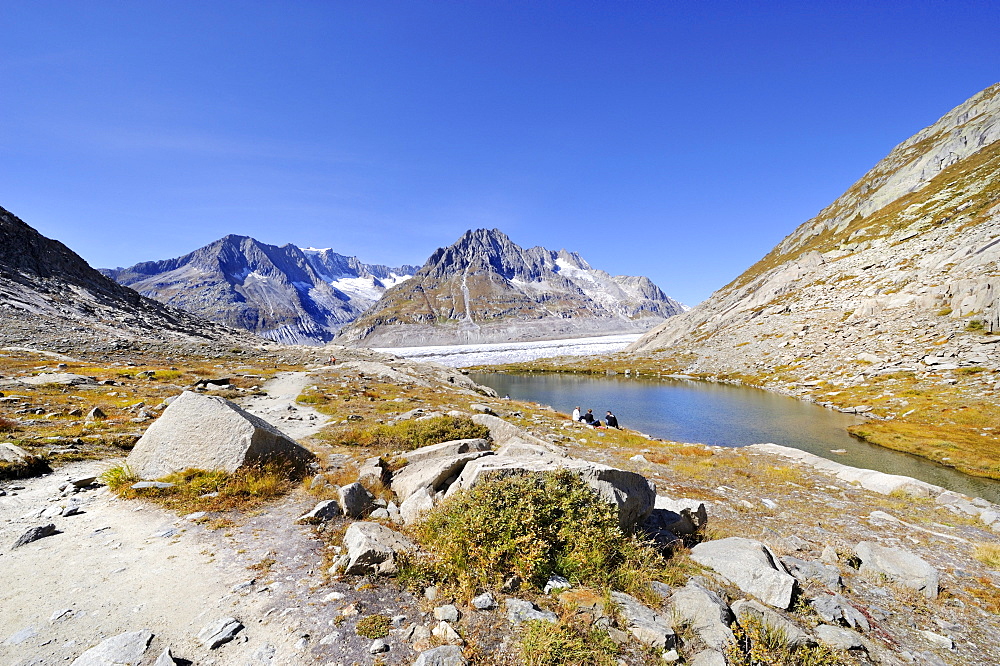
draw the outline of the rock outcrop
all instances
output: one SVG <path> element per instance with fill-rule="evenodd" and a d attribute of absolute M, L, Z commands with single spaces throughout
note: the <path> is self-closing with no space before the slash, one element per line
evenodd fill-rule
<path fill-rule="evenodd" d="M 592 267 L 576 253 L 551 251 L 541 247 L 522 249 L 497 229 L 469 231 L 453 245 L 437 250 L 411 280 L 390 289 L 363 316 L 340 332 L 337 340 L 348 345 L 383 346 L 502 342 L 579 337 L 590 335 L 644 331 L 683 310 L 683 306 L 667 296 L 646 277 L 613 276 Z"/>
<path fill-rule="evenodd" d="M 762 375 L 777 366 L 788 367 L 787 374 L 805 379 L 820 378 L 848 385 L 857 374 L 980 366 L 1000 369 L 1000 345 L 979 345 L 975 337 L 959 335 L 965 329 L 1000 332 L 1000 189 L 1000 87 L 999 83 L 979 93 L 897 147 L 836 201 L 791 233 L 766 256 L 691 311 L 670 319 L 629 347 L 626 352 L 647 357 L 685 359 L 674 369 L 690 373 Z"/>
<path fill-rule="evenodd" d="M 270 462 L 282 462 L 301 472 L 314 456 L 309 451 L 263 420 L 246 412 L 233 403 L 222 398 L 186 391 L 170 403 L 162 415 L 144 433 L 127 458 L 127 465 L 142 478 L 157 478 L 188 468 L 233 472 L 242 467 Z"/>

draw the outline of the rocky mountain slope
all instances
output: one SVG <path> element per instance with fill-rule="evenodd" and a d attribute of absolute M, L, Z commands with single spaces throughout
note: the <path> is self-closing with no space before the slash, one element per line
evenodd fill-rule
<path fill-rule="evenodd" d="M 592 268 L 579 254 L 562 250 L 557 252 L 538 247 L 523 249 L 497 229 L 468 231 L 453 245 L 437 250 L 412 279 L 389 290 L 368 312 L 340 332 L 338 342 L 371 346 L 399 346 L 516 341 L 563 338 L 647 330 L 663 320 L 683 311 L 683 306 L 666 295 L 646 277 L 616 276 Z"/>
<path fill-rule="evenodd" d="M 417 270 L 412 265 L 396 268 L 361 263 L 357 258 L 340 255 L 329 249 L 302 249 L 290 244 L 278 247 L 245 236 L 230 235 L 181 257 L 167 260 L 144 262 L 128 268 L 106 269 L 105 274 L 149 297 L 227 325 L 248 330 L 266 338 L 289 344 L 321 344 L 330 340 L 339 328 L 353 320 L 377 300 L 387 287 L 398 283 Z"/>
<path fill-rule="evenodd" d="M 991 390 L 1000 367 L 1000 345 L 984 333 L 1000 331 L 1000 88 L 999 83 L 979 93 L 897 147 L 836 201 L 796 229 L 766 256 L 693 310 L 671 319 L 633 344 L 627 351 L 639 357 L 673 359 L 675 369 L 687 372 L 753 378 L 778 372 L 783 380 L 856 384 L 874 375 L 912 371 L 919 377 L 929 372 L 966 369 L 962 380 L 976 383 L 980 391 Z M 941 379 L 954 384 L 954 376 Z"/>
<path fill-rule="evenodd" d="M 0 345 L 42 346 L 54 351 L 73 352 L 80 350 L 81 340 L 90 348 L 111 349 L 128 346 L 133 342 L 209 345 L 233 342 L 255 346 L 263 341 L 144 297 L 133 290 L 116 283 L 88 265 L 81 257 L 58 241 L 46 238 L 13 214 L 0 207 Z"/>

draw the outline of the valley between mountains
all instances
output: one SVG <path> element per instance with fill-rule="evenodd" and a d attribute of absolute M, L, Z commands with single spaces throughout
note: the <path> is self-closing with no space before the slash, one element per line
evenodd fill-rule
<path fill-rule="evenodd" d="M 0 662 L 13 665 L 196 664 L 612 665 L 683 663 L 704 666 L 1000 663 L 1000 506 L 905 477 L 857 469 L 774 445 L 725 448 L 659 440 L 628 429 L 590 428 L 552 406 L 503 399 L 459 370 L 368 348 L 499 343 L 633 333 L 644 335 L 615 356 L 542 359 L 505 370 L 672 375 L 757 386 L 867 417 L 854 434 L 982 476 L 1000 477 L 1000 187 L 1000 83 L 971 98 L 898 147 L 845 193 L 730 284 L 689 310 L 643 276 L 610 276 L 571 251 L 520 247 L 499 230 L 471 230 L 418 267 L 371 264 L 335 253 L 230 236 L 178 258 L 98 272 L 70 249 L 0 208 Z"/>

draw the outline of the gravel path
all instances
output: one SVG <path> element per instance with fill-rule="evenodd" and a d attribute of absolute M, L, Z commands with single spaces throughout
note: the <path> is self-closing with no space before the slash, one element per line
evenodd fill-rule
<path fill-rule="evenodd" d="M 74 462 L 45 477 L 0 483 L 6 495 L 0 497 L 0 664 L 7 666 L 67 664 L 101 640 L 128 631 L 149 629 L 155 634 L 144 663 L 150 663 L 169 645 L 175 657 L 217 665 L 291 663 L 302 651 L 301 636 L 289 630 L 290 617 L 266 613 L 298 590 L 319 587 L 322 571 L 312 569 L 321 561 L 309 529 L 293 523 L 312 503 L 299 491 L 280 502 L 248 515 L 233 514 L 236 524 L 217 529 L 211 522 L 197 523 L 144 502 L 118 500 L 103 486 L 64 496 L 58 488 L 68 480 L 96 476 L 121 460 Z M 268 396 L 249 399 L 245 407 L 298 439 L 315 433 L 326 418 L 293 401 L 310 379 L 307 373 L 283 373 L 264 386 Z M 210 652 L 196 637 L 206 625 L 224 617 L 236 617 L 247 626 L 233 642 Z M 53 523 L 58 533 L 15 549 L 11 546 L 27 529 Z M 77 515 L 42 517 L 42 511 L 72 504 L 81 509 Z M 265 559 L 274 559 L 270 575 L 246 568 Z M 238 588 L 257 577 L 269 580 Z"/>

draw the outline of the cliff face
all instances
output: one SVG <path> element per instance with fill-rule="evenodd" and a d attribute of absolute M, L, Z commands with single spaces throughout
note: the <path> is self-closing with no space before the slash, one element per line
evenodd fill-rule
<path fill-rule="evenodd" d="M 514 341 L 644 331 L 684 309 L 645 277 L 615 276 L 592 268 L 580 255 L 563 250 L 556 252 L 540 247 L 522 249 L 497 229 L 468 231 L 453 245 L 437 250 L 411 280 L 391 289 L 363 316 L 341 331 L 338 342 L 371 346 L 401 346 Z"/>
<path fill-rule="evenodd" d="M 72 352 L 76 340 L 85 338 L 96 344 L 113 346 L 126 339 L 197 341 L 237 339 L 247 342 L 252 338 L 188 313 L 151 300 L 103 275 L 62 243 L 45 237 L 10 212 L 0 208 L 0 312 L 3 326 L 0 332 L 0 342 L 8 344 L 36 344 L 48 341 L 48 347 Z"/>
<path fill-rule="evenodd" d="M 700 305 L 652 330 L 626 351 L 638 355 L 683 358 L 688 372 L 757 374 L 781 366 L 804 378 L 853 377 L 863 362 L 866 373 L 935 367 L 996 366 L 1000 359 L 983 332 L 1000 332 L 1000 88 L 999 83 L 978 94 L 900 145 L 833 203 L 789 235 L 765 257 Z"/>
<path fill-rule="evenodd" d="M 389 285 L 399 283 L 413 267 L 394 269 L 384 266 L 363 264 L 354 257 L 346 257 L 328 250 L 303 250 L 290 244 L 280 247 L 263 243 L 249 237 L 230 235 L 181 257 L 162 261 L 143 262 L 129 268 L 105 270 L 107 275 L 147 296 L 227 325 L 248 330 L 266 338 L 289 344 L 319 344 L 329 341 L 340 327 L 353 320 L 373 303 Z"/>

